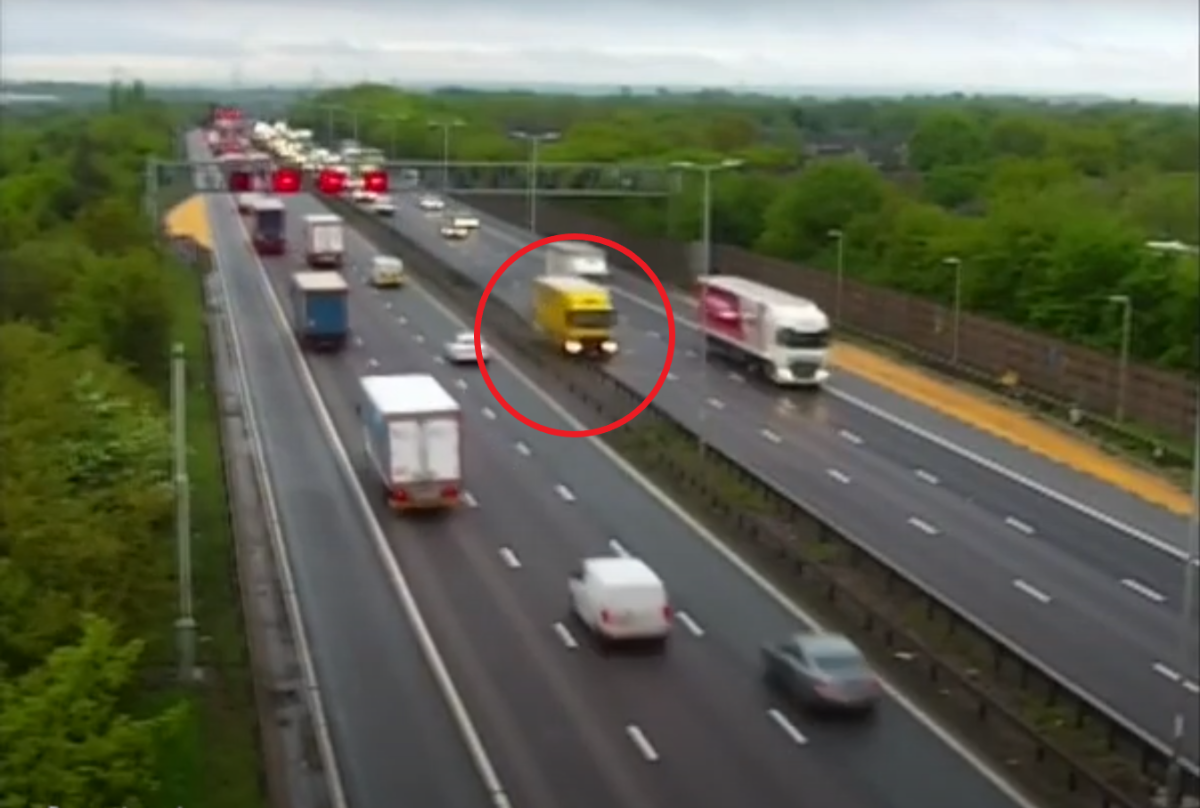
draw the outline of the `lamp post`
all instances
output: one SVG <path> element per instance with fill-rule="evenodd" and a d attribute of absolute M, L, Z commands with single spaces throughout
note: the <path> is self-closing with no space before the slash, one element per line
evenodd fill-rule
<path fill-rule="evenodd" d="M 960 357 L 960 350 L 962 298 L 962 259 L 952 256 L 943 259 L 943 264 L 953 268 L 954 274 L 954 283 L 952 317 L 952 364 L 957 365 Z"/>
<path fill-rule="evenodd" d="M 176 512 L 176 537 L 178 588 L 178 613 L 175 625 L 180 679 L 186 682 L 194 681 L 196 660 L 195 656 L 196 628 L 193 605 L 190 497 L 190 481 L 188 471 L 186 404 L 185 353 L 181 342 L 172 346 L 171 383 L 174 481 Z"/>
<path fill-rule="evenodd" d="M 712 274 L 712 177 L 717 172 L 736 169 L 744 164 L 743 160 L 728 159 L 717 162 L 704 164 L 687 161 L 673 162 L 670 167 L 682 171 L 691 171 L 700 173 L 703 179 L 702 210 L 702 231 L 701 238 L 703 254 L 700 271 L 700 277 L 707 277 Z M 707 374 L 708 352 L 706 335 L 702 334 L 699 355 L 701 366 L 701 398 L 699 411 L 698 448 L 702 456 L 706 450 L 706 441 L 704 435 L 705 409 L 708 405 L 707 384 Z M 707 316 L 701 303 L 701 320 Z"/>
<path fill-rule="evenodd" d="M 529 229 L 531 233 L 537 235 L 537 190 L 539 150 L 542 144 L 557 141 L 560 137 L 560 133 L 552 131 L 534 132 L 520 130 L 511 132 L 510 136 L 516 139 L 528 142 L 530 146 L 529 159 L 529 181 L 528 185 L 529 207 Z"/>
<path fill-rule="evenodd" d="M 394 160 L 398 158 L 397 151 L 397 147 L 399 124 L 408 120 L 408 116 L 403 114 L 379 115 L 379 119 L 390 124 L 389 159 Z"/>
<path fill-rule="evenodd" d="M 335 114 L 342 109 L 340 106 L 332 104 L 320 105 L 319 108 L 324 110 L 326 114 L 326 141 L 331 149 L 334 144 L 334 122 Z"/>
<path fill-rule="evenodd" d="M 446 121 L 429 121 L 428 125 L 430 129 L 440 130 L 442 134 L 442 192 L 446 193 L 449 187 L 448 177 L 451 140 L 451 132 L 455 129 L 465 125 L 461 120 L 448 120 Z"/>
<path fill-rule="evenodd" d="M 1119 359 L 1117 399 L 1115 417 L 1118 422 L 1124 421 L 1125 411 L 1130 345 L 1132 331 L 1133 305 L 1131 298 L 1126 295 L 1110 295 L 1107 299 L 1110 303 L 1120 306 L 1122 310 L 1121 343 Z"/>
<path fill-rule="evenodd" d="M 842 320 L 845 244 L 845 232 L 840 229 L 832 229 L 828 231 L 828 236 L 836 241 L 836 280 L 835 303 L 835 319 L 840 327 Z"/>

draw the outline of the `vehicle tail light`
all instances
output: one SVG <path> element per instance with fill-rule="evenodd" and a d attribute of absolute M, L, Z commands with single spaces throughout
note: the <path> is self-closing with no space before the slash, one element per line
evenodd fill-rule
<path fill-rule="evenodd" d="M 609 624 L 612 620 L 612 616 L 608 609 L 602 609 L 599 616 L 601 624 Z"/>
<path fill-rule="evenodd" d="M 363 176 L 363 186 L 366 191 L 374 193 L 386 193 L 388 189 L 388 176 L 386 171 L 379 170 L 365 172 Z"/>
<path fill-rule="evenodd" d="M 392 499 L 394 502 L 401 503 L 407 502 L 409 498 L 407 492 L 402 489 L 397 489 L 392 492 Z"/>
<path fill-rule="evenodd" d="M 441 492 L 442 499 L 451 500 L 455 500 L 458 498 L 459 494 L 457 487 L 452 485 L 442 487 Z"/>
<path fill-rule="evenodd" d="M 242 193 L 249 192 L 252 188 L 252 179 L 249 172 L 239 170 L 231 173 L 229 179 L 229 186 L 230 190 L 236 193 Z"/>
<path fill-rule="evenodd" d="M 299 191 L 302 177 L 299 170 L 292 168 L 284 168 L 275 171 L 272 175 L 272 180 L 271 184 L 275 193 L 295 193 Z"/>
<path fill-rule="evenodd" d="M 345 189 L 345 177 L 342 173 L 327 169 L 321 171 L 318 177 L 318 187 L 321 192 L 326 194 L 335 195 L 342 193 Z"/>
<path fill-rule="evenodd" d="M 670 605 L 664 605 L 662 608 L 662 615 L 665 622 L 671 622 L 674 614 L 673 609 Z"/>

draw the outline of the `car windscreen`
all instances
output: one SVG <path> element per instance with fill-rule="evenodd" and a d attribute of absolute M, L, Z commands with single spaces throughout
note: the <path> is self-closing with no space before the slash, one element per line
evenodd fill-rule
<path fill-rule="evenodd" d="M 612 310 L 595 310 L 591 311 L 576 311 L 568 313 L 567 318 L 569 326 L 577 328 L 594 328 L 599 329 L 612 327 L 616 320 L 616 313 Z"/>
<path fill-rule="evenodd" d="M 831 651 L 812 655 L 812 660 L 815 666 L 824 672 L 836 675 L 857 674 L 866 672 L 867 668 L 862 657 L 857 654 L 847 651 Z"/>

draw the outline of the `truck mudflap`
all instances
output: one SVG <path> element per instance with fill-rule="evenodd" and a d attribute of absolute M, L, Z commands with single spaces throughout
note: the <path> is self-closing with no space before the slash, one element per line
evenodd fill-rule
<path fill-rule="evenodd" d="M 323 352 L 337 352 L 342 350 L 345 346 L 347 339 L 346 335 L 316 335 L 300 333 L 297 338 L 304 350 Z"/>
<path fill-rule="evenodd" d="M 418 483 L 410 485 L 394 485 L 386 488 L 387 504 L 391 509 L 401 512 L 428 510 L 439 510 L 456 507 L 462 503 L 462 493 L 460 485 L 456 482 L 444 482 L 442 483 Z"/>

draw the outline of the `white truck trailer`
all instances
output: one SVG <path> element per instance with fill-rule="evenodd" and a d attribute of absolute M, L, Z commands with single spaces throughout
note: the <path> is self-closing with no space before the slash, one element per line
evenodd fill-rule
<path fill-rule="evenodd" d="M 595 283 L 604 283 L 610 278 L 606 252 L 597 245 L 588 242 L 564 241 L 546 245 L 546 275 L 582 277 Z"/>
<path fill-rule="evenodd" d="M 382 482 L 387 504 L 394 510 L 445 509 L 458 505 L 462 497 L 461 409 L 458 403 L 435 378 L 427 374 L 403 374 L 387 376 L 368 376 L 361 379 L 362 399 L 358 407 L 367 458 Z"/>
<path fill-rule="evenodd" d="M 331 214 L 309 214 L 304 217 L 305 251 L 307 264 L 312 267 L 339 269 L 343 266 L 345 249 L 344 226 L 341 218 Z"/>
<path fill-rule="evenodd" d="M 698 315 L 703 328 L 709 354 L 740 364 L 780 386 L 819 387 L 828 377 L 827 363 L 830 340 L 830 322 L 823 310 L 812 301 L 746 278 L 723 275 L 710 275 L 700 279 Z"/>

